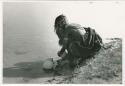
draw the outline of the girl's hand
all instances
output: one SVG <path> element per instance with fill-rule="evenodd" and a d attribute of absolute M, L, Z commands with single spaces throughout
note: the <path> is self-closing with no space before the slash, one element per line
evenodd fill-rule
<path fill-rule="evenodd" d="M 60 58 L 62 56 L 63 52 L 59 51 L 58 52 L 57 54 Z"/>

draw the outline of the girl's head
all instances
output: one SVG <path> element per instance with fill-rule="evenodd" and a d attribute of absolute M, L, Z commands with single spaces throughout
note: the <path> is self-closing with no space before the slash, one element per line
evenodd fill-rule
<path fill-rule="evenodd" d="M 56 31 L 58 28 L 62 28 L 63 29 L 67 23 L 67 19 L 65 15 L 64 17 L 63 13 L 61 16 L 60 14 L 57 18 L 56 16 L 55 23 L 55 27 L 54 25 Z"/>
<path fill-rule="evenodd" d="M 63 33 L 66 25 L 68 24 L 66 16 L 65 17 L 62 13 L 62 15 L 58 15 L 60 16 L 56 17 L 55 22 L 54 29 L 59 38 L 62 39 L 63 37 Z"/>

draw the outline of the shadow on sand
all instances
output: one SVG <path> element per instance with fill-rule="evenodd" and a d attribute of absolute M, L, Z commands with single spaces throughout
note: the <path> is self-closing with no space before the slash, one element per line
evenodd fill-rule
<path fill-rule="evenodd" d="M 46 73 L 42 68 L 43 61 L 38 61 L 36 62 L 25 62 L 17 63 L 13 66 L 15 67 L 5 68 L 3 70 L 3 77 L 27 77 L 32 78 L 45 77 L 49 77 L 53 76 L 53 75 L 52 71 L 51 73 Z"/>

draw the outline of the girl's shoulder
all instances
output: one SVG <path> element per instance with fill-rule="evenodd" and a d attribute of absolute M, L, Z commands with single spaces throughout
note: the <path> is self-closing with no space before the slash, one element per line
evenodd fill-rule
<path fill-rule="evenodd" d="M 84 28 L 85 27 L 80 26 L 82 25 L 76 24 L 71 24 L 67 25 L 67 27 L 65 29 L 65 34 L 70 34 L 71 36 L 71 34 L 75 36 L 81 36 L 85 34 L 86 32 Z"/>
<path fill-rule="evenodd" d="M 69 24 L 66 26 L 66 29 L 82 29 L 83 27 L 81 25 L 73 23 Z"/>

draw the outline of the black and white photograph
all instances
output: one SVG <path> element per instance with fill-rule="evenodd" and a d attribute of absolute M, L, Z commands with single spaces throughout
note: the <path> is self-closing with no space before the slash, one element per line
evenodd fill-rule
<path fill-rule="evenodd" d="M 42 1 L 40 2 L 3 2 L 3 83 L 6 84 L 122 84 L 122 79 L 123 71 L 122 67 L 123 59 L 122 53 L 124 32 L 123 30 L 125 27 L 125 2 L 115 1 Z"/>

